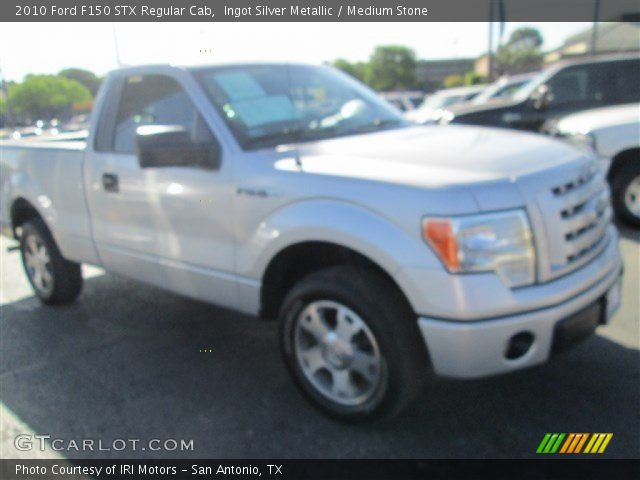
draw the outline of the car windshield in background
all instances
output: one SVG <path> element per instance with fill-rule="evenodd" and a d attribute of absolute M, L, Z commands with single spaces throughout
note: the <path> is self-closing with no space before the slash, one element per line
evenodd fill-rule
<path fill-rule="evenodd" d="M 519 88 L 512 94 L 512 99 L 519 102 L 528 99 L 531 95 L 539 86 L 543 84 L 551 77 L 554 72 L 553 70 L 547 70 L 541 72 Z"/>
<path fill-rule="evenodd" d="M 503 100 L 512 98 L 514 94 L 530 81 L 531 79 L 514 82 L 495 82 L 489 86 L 472 100 L 471 103 L 478 105 L 489 101 L 498 99 Z"/>
<path fill-rule="evenodd" d="M 279 144 L 301 142 L 355 134 L 403 126 L 408 124 L 396 110 L 381 99 L 372 91 L 345 75 L 326 67 L 291 65 L 250 65 L 217 67 L 193 70 L 196 76 L 242 147 L 246 149 L 274 146 Z"/>

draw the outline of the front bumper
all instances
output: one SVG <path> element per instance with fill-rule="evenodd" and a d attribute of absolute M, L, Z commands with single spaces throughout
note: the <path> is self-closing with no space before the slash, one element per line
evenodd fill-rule
<path fill-rule="evenodd" d="M 603 324 L 610 319 L 619 306 L 619 285 L 622 267 L 619 265 L 587 290 L 560 304 L 551 307 L 525 313 L 480 321 L 450 321 L 420 316 L 418 320 L 420 330 L 428 349 L 432 364 L 436 374 L 449 377 L 472 378 L 507 372 L 544 363 L 559 344 L 564 343 L 559 338 L 566 326 L 578 319 L 578 324 L 569 331 L 569 338 L 577 331 L 580 338 L 588 331 L 592 318 L 582 318 L 597 301 L 602 303 L 602 316 L 596 321 Z M 533 340 L 526 352 L 517 358 L 509 359 L 507 355 L 511 339 L 517 334 L 531 334 Z"/>

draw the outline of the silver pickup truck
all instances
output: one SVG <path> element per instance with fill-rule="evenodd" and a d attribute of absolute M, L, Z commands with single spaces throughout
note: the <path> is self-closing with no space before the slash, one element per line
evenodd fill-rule
<path fill-rule="evenodd" d="M 7 143 L 1 145 L 1 219 L 3 232 L 19 239 L 25 271 L 38 297 L 46 304 L 71 303 L 82 290 L 81 263 L 90 264 L 185 295 L 279 322 L 282 352 L 286 363 L 301 390 L 323 411 L 347 421 L 392 415 L 420 392 L 429 374 L 472 379 L 540 364 L 610 320 L 620 301 L 621 260 L 606 181 L 593 156 L 562 142 L 537 135 L 470 126 L 425 127 L 409 125 L 398 112 L 361 84 L 328 67 L 284 64 L 199 67 L 149 66 L 117 70 L 108 76 L 96 101 L 92 128 L 85 142 Z"/>

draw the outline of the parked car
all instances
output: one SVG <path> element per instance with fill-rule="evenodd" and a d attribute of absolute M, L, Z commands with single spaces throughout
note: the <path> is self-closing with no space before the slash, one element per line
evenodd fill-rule
<path fill-rule="evenodd" d="M 483 104 L 489 101 L 500 99 L 508 99 L 519 89 L 534 78 L 538 73 L 528 73 L 526 74 L 522 74 L 502 77 L 488 86 L 481 92 L 473 98 L 470 102 L 475 105 Z"/>
<path fill-rule="evenodd" d="M 564 138 L 574 144 L 595 150 L 602 158 L 612 192 L 614 208 L 619 217 L 631 225 L 640 227 L 640 103 L 631 104 L 590 110 L 567 116 L 546 125 L 545 131 L 553 135 Z"/>
<path fill-rule="evenodd" d="M 197 67 L 149 66 L 120 69 L 108 75 L 98 96 L 87 142 L 0 143 L 0 223 L 3 233 L 19 238 L 24 270 L 36 294 L 45 305 L 71 303 L 82 290 L 81 262 L 175 292 L 267 319 L 278 319 L 282 354 L 296 383 L 312 402 L 330 414 L 349 421 L 394 414 L 421 391 L 430 370 L 441 376 L 476 378 L 540 364 L 610 320 L 620 302 L 621 259 L 605 180 L 592 154 L 544 136 L 467 126 L 427 127 L 412 125 L 370 89 L 330 67 L 286 64 Z"/>
<path fill-rule="evenodd" d="M 515 93 L 512 98 L 501 101 L 497 100 L 480 105 L 463 105 L 451 108 L 442 118 L 442 123 L 449 123 L 493 126 L 534 131 L 538 131 L 546 121 L 582 110 L 606 106 L 640 101 L 640 57 L 626 54 L 561 62 L 550 67 Z"/>
<path fill-rule="evenodd" d="M 413 111 L 422 103 L 425 95 L 420 91 L 397 91 L 395 92 L 381 92 L 380 95 L 387 101 L 403 112 Z"/>
<path fill-rule="evenodd" d="M 421 124 L 434 123 L 438 122 L 441 118 L 444 112 L 450 107 L 457 104 L 467 102 L 471 100 L 477 95 L 484 90 L 485 85 L 473 85 L 475 86 L 458 87 L 440 90 L 426 97 L 422 104 L 415 110 L 409 112 L 404 116 L 410 121 Z"/>

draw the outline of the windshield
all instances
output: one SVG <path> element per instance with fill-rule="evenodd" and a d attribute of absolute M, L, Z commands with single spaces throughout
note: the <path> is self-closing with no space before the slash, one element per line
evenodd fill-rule
<path fill-rule="evenodd" d="M 522 86 L 528 82 L 528 80 L 521 80 L 519 81 L 497 81 L 490 85 L 483 91 L 473 99 L 471 103 L 478 105 L 494 99 L 504 99 L 511 98 Z"/>
<path fill-rule="evenodd" d="M 529 98 L 534 91 L 541 85 L 545 83 L 554 72 L 552 71 L 545 71 L 535 76 L 529 81 L 523 85 L 513 94 L 512 99 L 519 101 L 523 101 Z"/>
<path fill-rule="evenodd" d="M 248 149 L 348 135 L 407 125 L 401 114 L 370 90 L 342 73 L 326 67 L 291 65 L 249 65 L 217 67 L 194 71 L 196 75 L 214 104 L 242 147 Z"/>
<path fill-rule="evenodd" d="M 419 108 L 422 110 L 435 110 L 442 109 L 449 106 L 464 100 L 465 95 L 459 94 L 452 94 L 435 94 L 427 97 Z"/>

